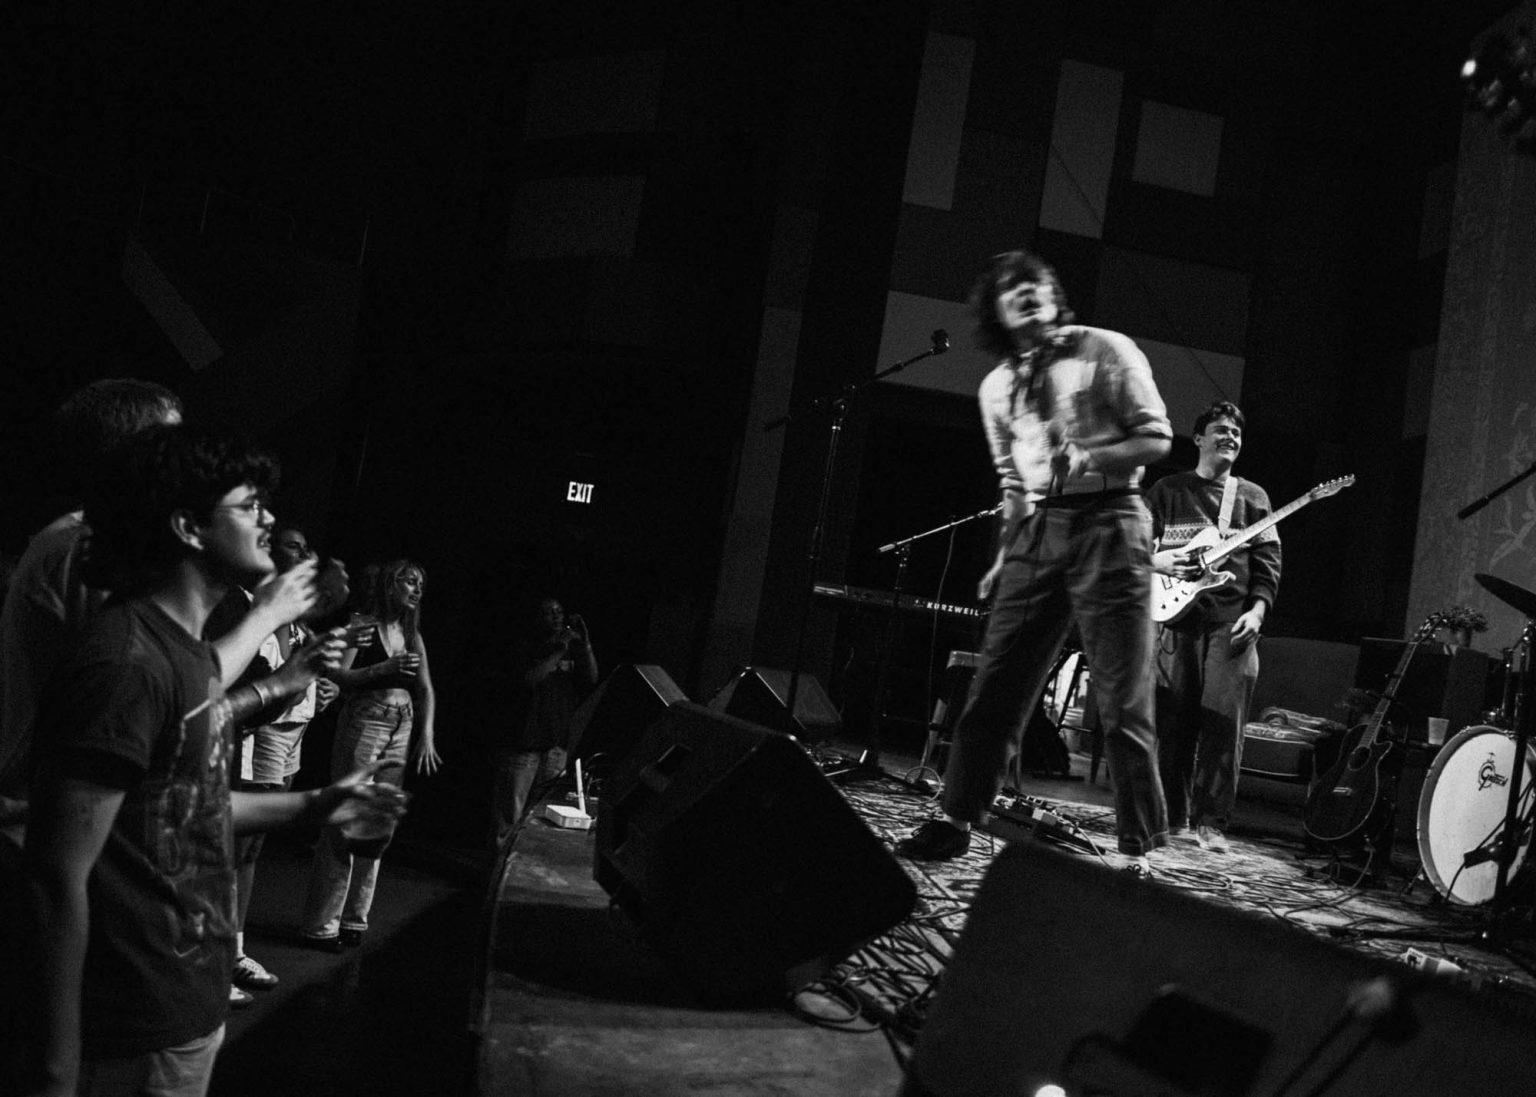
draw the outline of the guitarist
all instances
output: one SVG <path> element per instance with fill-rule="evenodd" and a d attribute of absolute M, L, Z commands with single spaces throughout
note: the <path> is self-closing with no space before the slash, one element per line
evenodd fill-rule
<path fill-rule="evenodd" d="M 1182 615 L 1161 626 L 1156 658 L 1156 714 L 1159 761 L 1172 834 L 1193 832 L 1201 847 L 1220 853 L 1228 850 L 1225 834 L 1235 803 L 1243 732 L 1259 668 L 1257 642 L 1269 607 L 1276 597 L 1281 569 L 1281 544 L 1273 527 L 1229 555 L 1219 566 L 1233 578 L 1201 592 Z M 1166 476 L 1151 486 L 1146 495 L 1160 552 L 1181 547 L 1212 526 L 1224 537 L 1267 517 L 1273 509 L 1264 489 L 1231 473 L 1242 446 L 1244 418 L 1236 404 L 1220 400 L 1199 415 L 1193 427 L 1199 458 L 1195 470 Z M 1199 579 L 1207 569 L 1197 560 L 1177 555 L 1164 573 L 1186 580 Z"/>

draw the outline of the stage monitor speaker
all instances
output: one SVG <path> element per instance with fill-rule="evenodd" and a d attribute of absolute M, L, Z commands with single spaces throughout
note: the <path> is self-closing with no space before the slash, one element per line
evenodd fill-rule
<path fill-rule="evenodd" d="M 623 664 L 616 667 L 581 704 L 573 715 L 569 754 L 589 765 L 594 762 L 611 764 L 633 747 L 645 730 L 670 706 L 687 699 L 662 667 L 651 665 Z"/>
<path fill-rule="evenodd" d="M 1530 1008 L 1396 963 L 1329 943 L 1277 919 L 1243 911 L 1037 844 L 1006 846 L 988 870 L 920 1033 L 902 1097 L 968 1097 L 1035 1093 L 1051 1083 L 1071 1094 L 1185 1097 L 1250 1094 L 1388 1094 L 1435 1097 L 1467 1090 L 1505 1094 L 1536 1092 L 1536 1042 L 1530 1038 Z"/>
<path fill-rule="evenodd" d="M 814 980 L 861 945 L 908 916 L 917 898 L 913 883 L 890 853 L 794 739 L 688 701 L 671 706 L 620 764 L 603 797 L 598 814 L 594 878 L 669 968 L 708 1002 L 746 1001 L 784 993 Z"/>
<path fill-rule="evenodd" d="M 791 719 L 788 709 L 790 671 L 779 669 L 753 666 L 742 668 L 709 702 L 709 708 L 791 735 L 811 744 L 826 742 L 841 730 L 841 717 L 814 675 L 802 672 L 796 687 L 795 712 Z"/>
<path fill-rule="evenodd" d="M 1388 722 L 1405 729 L 1408 740 L 1425 741 L 1427 717 L 1445 717 L 1449 722 L 1448 735 L 1483 721 L 1481 713 L 1498 702 L 1490 693 L 1499 662 L 1481 651 L 1426 642 L 1413 654 L 1396 694 Z M 1406 641 L 1368 637 L 1362 638 L 1355 679 L 1356 688 L 1382 693 L 1405 648 Z"/>

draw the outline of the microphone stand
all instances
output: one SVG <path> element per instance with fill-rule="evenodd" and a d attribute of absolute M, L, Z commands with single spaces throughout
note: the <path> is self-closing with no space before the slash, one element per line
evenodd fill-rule
<path fill-rule="evenodd" d="M 1459 510 L 1456 515 L 1458 520 L 1464 520 L 1481 510 L 1495 499 L 1508 491 L 1527 478 L 1536 473 L 1536 463 L 1533 463 L 1530 467 L 1478 499 Z"/>
<path fill-rule="evenodd" d="M 879 547 L 878 554 L 896 552 L 898 565 L 889 603 L 881 642 L 879 661 L 872 699 L 872 720 L 869 744 L 859 757 L 853 768 L 833 775 L 844 781 L 856 780 L 862 777 L 892 779 L 916 788 L 915 783 L 906 781 L 884 771 L 879 762 L 892 650 L 900 633 L 900 612 L 906 573 L 912 547 L 916 542 L 980 519 L 1001 513 L 1002 503 L 993 507 L 900 540 Z"/>
<path fill-rule="evenodd" d="M 765 425 L 763 429 L 767 432 L 782 428 L 797 417 L 812 411 L 831 411 L 829 446 L 824 463 L 816 516 L 807 557 L 805 586 L 790 675 L 786 702 L 790 723 L 794 725 L 805 639 L 808 625 L 812 594 L 825 536 L 826 521 L 840 438 L 850 405 L 854 398 L 877 381 L 924 359 L 946 353 L 950 347 L 946 330 L 938 329 L 931 334 L 931 348 L 910 358 L 897 362 L 859 383 L 845 386 L 835 392 L 820 395 Z"/>

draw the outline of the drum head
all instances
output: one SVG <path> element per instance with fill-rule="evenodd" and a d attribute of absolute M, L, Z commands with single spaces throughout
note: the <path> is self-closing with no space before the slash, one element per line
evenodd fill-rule
<path fill-rule="evenodd" d="M 1445 742 L 1428 771 L 1419 800 L 1417 833 L 1419 852 L 1425 874 L 1440 894 L 1450 901 L 1468 905 L 1482 904 L 1494 897 L 1499 866 L 1491 859 L 1465 866 L 1466 854 L 1487 849 L 1500 833 L 1508 805 L 1515 746 L 1512 733 L 1488 725 L 1474 725 L 1463 730 Z M 1533 760 L 1529 748 L 1521 776 L 1522 806 L 1528 812 L 1532 795 Z M 1509 876 L 1513 878 L 1523 864 L 1530 845 L 1529 838 L 1511 863 Z"/>

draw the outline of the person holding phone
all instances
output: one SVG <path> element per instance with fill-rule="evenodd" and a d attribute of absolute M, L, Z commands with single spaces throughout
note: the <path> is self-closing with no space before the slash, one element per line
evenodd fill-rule
<path fill-rule="evenodd" d="M 442 762 L 435 745 L 435 700 L 424 641 L 418 623 L 426 576 L 423 566 L 402 558 L 378 569 L 365 611 L 354 614 L 348 624 L 349 646 L 338 668 L 327 675 L 343 689 L 332 753 L 332 772 L 345 774 L 362 764 L 383 763 L 375 779 L 380 784 L 402 785 L 407 764 L 424 777 L 435 773 Z M 315 854 L 299 932 L 305 943 L 329 950 L 360 944 L 367 927 L 381 858 L 393 834 L 389 833 L 359 841 L 335 826 L 323 829 Z"/>
<path fill-rule="evenodd" d="M 512 657 L 513 692 L 517 699 L 510 724 L 496 751 L 494 802 L 495 843 L 498 847 L 521 821 L 536 783 L 551 780 L 564 771 L 575 708 L 598 680 L 598 669 L 586 622 L 578 615 L 567 615 L 559 599 L 549 595 L 538 600 L 526 634 L 520 638 Z"/>

